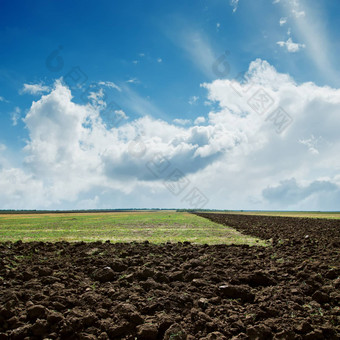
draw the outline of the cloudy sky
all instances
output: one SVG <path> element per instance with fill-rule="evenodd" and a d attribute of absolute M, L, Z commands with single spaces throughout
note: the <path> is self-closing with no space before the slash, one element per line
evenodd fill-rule
<path fill-rule="evenodd" d="M 157 208 L 271 209 L 282 210 L 340 210 L 340 61 L 339 26 L 340 2 L 332 0 L 214 0 L 86 1 L 41 0 L 27 2 L 4 0 L 0 5 L 0 209 L 67 209 L 152 207 Z"/>

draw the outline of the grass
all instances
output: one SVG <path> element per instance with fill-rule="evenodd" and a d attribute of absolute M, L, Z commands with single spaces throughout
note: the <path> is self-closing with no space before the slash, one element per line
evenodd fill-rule
<path fill-rule="evenodd" d="M 113 242 L 129 242 L 134 241 L 141 242 L 147 240 L 154 243 L 173 242 L 182 242 L 187 241 L 200 244 L 234 244 L 265 245 L 265 242 L 254 237 L 244 235 L 235 230 L 186 212 L 164 211 L 151 212 L 147 211 L 133 212 L 91 213 L 27 214 L 0 214 L 0 241 L 48 241 L 52 242 L 59 241 L 86 241 L 109 240 Z"/>
<path fill-rule="evenodd" d="M 340 212 L 318 212 L 310 211 L 312 212 L 306 211 L 225 211 L 217 212 L 219 211 L 214 211 L 214 213 L 236 214 L 245 215 L 251 215 L 272 216 L 297 217 L 319 218 L 334 219 L 340 219 Z"/>

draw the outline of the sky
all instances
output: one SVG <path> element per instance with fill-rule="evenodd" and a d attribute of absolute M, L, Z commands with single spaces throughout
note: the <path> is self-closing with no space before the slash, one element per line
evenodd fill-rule
<path fill-rule="evenodd" d="M 80 209 L 161 208 L 283 210 L 340 210 L 340 49 L 339 28 L 340 2 L 332 0 L 206 0 L 90 1 L 38 0 L 34 1 L 0 0 L 0 209 Z"/>

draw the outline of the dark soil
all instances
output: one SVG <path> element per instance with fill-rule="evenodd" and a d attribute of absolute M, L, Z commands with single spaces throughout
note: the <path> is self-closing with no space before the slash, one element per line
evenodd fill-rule
<path fill-rule="evenodd" d="M 0 243 L 0 339 L 172 339 L 340 339 L 340 271 L 339 240 L 340 230 L 338 221 L 217 214 L 199 214 L 218 222 L 232 226 L 245 233 L 273 240 L 273 245 L 269 247 L 232 246 L 220 245 L 209 246 L 186 243 L 155 245 L 147 243 L 114 244 L 97 242 L 93 243 L 52 243 L 32 242 Z"/>

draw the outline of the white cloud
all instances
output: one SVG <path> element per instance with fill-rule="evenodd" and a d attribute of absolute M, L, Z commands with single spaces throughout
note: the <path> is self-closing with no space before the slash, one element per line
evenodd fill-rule
<path fill-rule="evenodd" d="M 21 115 L 21 111 L 19 107 L 15 107 L 14 111 L 11 114 L 12 125 L 15 126 L 17 125 L 19 118 L 20 120 Z"/>
<path fill-rule="evenodd" d="M 47 86 L 40 84 L 24 84 L 22 90 L 19 92 L 24 93 L 28 93 L 33 95 L 37 95 L 41 94 L 45 92 L 49 92 L 50 90 L 51 89 Z"/>
<path fill-rule="evenodd" d="M 286 0 L 282 2 L 286 5 L 287 4 L 290 10 L 291 15 L 292 15 L 297 19 L 305 16 L 305 12 L 302 8 L 300 1 L 301 0 Z M 277 3 L 280 1 L 276 2 Z"/>
<path fill-rule="evenodd" d="M 110 129 L 106 128 L 96 107 L 89 105 L 80 105 L 73 102 L 70 90 L 60 82 L 56 82 L 54 89 L 33 103 L 24 120 L 29 136 L 25 149 L 26 157 L 22 168 L 16 168 L 10 165 L 0 166 L 0 205 L 4 208 L 79 208 L 80 201 L 84 205 L 99 207 L 183 206 L 182 196 L 172 195 L 163 184 L 164 179 L 177 167 L 189 181 L 191 188 L 196 186 L 210 199 L 210 208 L 240 209 L 332 209 L 340 205 L 340 161 L 338 154 L 340 139 L 338 128 L 340 121 L 340 89 L 318 86 L 311 82 L 298 84 L 288 75 L 280 73 L 266 61 L 256 60 L 250 64 L 246 80 L 240 84 L 227 79 L 218 80 L 202 85 L 208 92 L 208 100 L 215 104 L 203 125 L 204 117 L 197 118 L 193 125 L 176 125 L 147 115 Z M 276 133 L 280 121 L 271 119 L 271 112 L 281 106 L 294 120 L 282 133 Z M 163 155 L 170 166 L 156 177 L 145 164 L 152 164 L 157 154 Z M 263 97 L 257 97 L 257 106 L 251 105 L 259 89 L 272 98 L 270 109 L 259 115 Z"/>
<path fill-rule="evenodd" d="M 172 121 L 176 124 L 181 125 L 187 125 L 191 123 L 191 120 L 185 119 L 175 119 Z"/>
<path fill-rule="evenodd" d="M 233 12 L 236 12 L 238 7 L 239 0 L 230 0 L 230 4 L 233 8 Z"/>
<path fill-rule="evenodd" d="M 122 110 L 116 110 L 114 111 L 116 115 L 120 117 L 120 118 L 125 120 L 129 118 L 128 117 L 124 111 Z"/>
<path fill-rule="evenodd" d="M 0 196 L 0 206 L 4 209 L 10 209 L 14 208 L 19 209 L 33 209 L 36 207 L 45 207 L 56 202 L 52 200 L 47 196 L 46 196 L 42 181 L 35 179 L 34 176 L 26 174 L 22 169 L 14 168 L 5 168 L 0 170 L 1 175 L 0 178 L 0 188 L 1 192 L 6 194 Z"/>
<path fill-rule="evenodd" d="M 182 32 L 179 33 L 180 39 L 178 39 L 178 36 L 172 38 L 176 44 L 179 44 L 184 50 L 187 54 L 189 60 L 204 74 L 210 79 L 215 79 L 217 75 L 214 73 L 213 66 L 216 62 L 217 58 L 211 46 L 210 47 L 209 39 L 200 32 L 194 31 L 187 27 L 185 27 Z"/>
<path fill-rule="evenodd" d="M 103 99 L 104 97 L 104 92 L 102 88 L 97 91 L 98 92 L 92 91 L 94 92 L 89 92 L 88 99 L 90 99 L 93 104 L 95 105 L 104 106 L 106 104 Z"/>
<path fill-rule="evenodd" d="M 5 151 L 7 149 L 6 145 L 0 143 L 0 152 Z"/>
<path fill-rule="evenodd" d="M 157 61 L 159 63 L 161 63 L 162 62 L 162 58 L 158 58 Z"/>
<path fill-rule="evenodd" d="M 307 147 L 309 153 L 318 155 L 319 153 L 317 146 L 318 148 L 318 145 L 322 139 L 319 137 L 320 138 L 315 138 L 313 134 L 310 138 L 304 139 L 299 140 L 299 142 Z"/>
<path fill-rule="evenodd" d="M 277 44 L 282 47 L 286 47 L 287 51 L 291 53 L 293 53 L 298 52 L 301 48 L 305 48 L 306 47 L 304 44 L 296 43 L 293 42 L 291 37 L 290 36 L 286 42 L 282 41 L 278 41 Z"/>
<path fill-rule="evenodd" d="M 191 98 L 190 96 L 188 103 L 191 105 L 195 104 L 199 98 L 198 96 L 192 96 Z"/>
<path fill-rule="evenodd" d="M 139 83 L 139 80 L 136 78 L 131 78 L 129 79 L 125 82 L 130 83 L 134 84 Z"/>
<path fill-rule="evenodd" d="M 116 84 L 110 81 L 100 81 L 98 84 L 102 86 L 107 86 L 105 87 L 113 88 L 119 91 L 120 92 L 121 92 L 121 88 Z"/>
<path fill-rule="evenodd" d="M 131 111 L 140 116 L 151 116 L 159 118 L 164 118 L 165 120 L 166 115 L 148 98 L 141 95 L 137 92 L 127 85 L 122 85 L 122 96 L 120 99 L 120 103 L 123 107 L 127 108 Z"/>
<path fill-rule="evenodd" d="M 334 192 L 321 194 L 328 197 L 323 204 L 317 193 L 309 196 L 303 201 L 290 204 L 286 202 L 271 202 L 267 200 L 255 204 L 254 197 L 260 202 L 262 192 L 268 185 L 274 187 L 280 182 L 291 178 L 295 178 L 299 186 L 304 186 L 306 181 L 312 182 L 317 181 L 322 177 L 328 176 L 330 182 L 335 184 L 334 176 L 340 173 L 340 160 L 336 159 L 336 150 L 340 145 L 340 137 L 336 136 L 335 128 L 331 125 L 340 123 L 340 116 L 336 113 L 340 108 L 340 90 L 327 87 L 319 87 L 312 83 L 296 84 L 292 78 L 287 75 L 278 73 L 275 69 L 266 62 L 258 60 L 250 64 L 248 75 L 249 81 L 238 85 L 228 80 L 217 80 L 210 84 L 205 85 L 209 92 L 209 100 L 218 102 L 221 107 L 219 112 L 210 114 L 209 125 L 213 122 L 234 127 L 233 131 L 239 130 L 243 132 L 247 142 L 240 141 L 240 147 L 244 153 L 227 157 L 229 164 L 212 166 L 211 177 L 214 171 L 219 171 L 224 174 L 219 179 L 220 183 L 248 168 L 245 175 L 241 174 L 235 184 L 228 181 L 228 191 L 235 200 L 244 200 L 245 193 L 237 194 L 237 188 L 244 188 L 242 181 L 253 188 L 249 197 L 248 206 L 261 209 L 265 208 L 322 209 L 333 209 L 339 202 L 340 196 L 334 196 Z M 267 112 L 260 115 L 249 106 L 250 99 L 261 87 L 273 100 L 273 104 Z M 269 119 L 270 115 L 278 107 L 282 107 L 294 120 L 282 134 L 276 135 L 273 120 Z M 314 141 L 311 146 L 318 150 L 318 155 L 311 149 L 306 154 L 305 144 L 300 141 L 310 140 L 311 136 L 317 136 L 317 149 Z M 218 189 L 218 184 L 208 183 Z M 230 208 L 238 207 L 231 202 Z M 219 198 L 223 200 L 223 189 Z M 228 111 L 234 112 L 230 117 Z M 267 129 L 273 129 L 272 133 Z M 215 181 L 218 181 L 215 174 Z"/>
<path fill-rule="evenodd" d="M 295 17 L 296 18 L 304 17 L 305 16 L 305 12 L 303 11 L 299 11 L 294 9 L 293 8 L 292 13 Z"/>
<path fill-rule="evenodd" d="M 3 96 L 0 96 L 0 102 L 4 102 L 8 103 L 10 101 L 6 100 Z"/>
<path fill-rule="evenodd" d="M 287 23 L 287 17 L 284 17 L 280 18 L 279 24 L 281 25 L 279 26 L 282 26 Z"/>
<path fill-rule="evenodd" d="M 199 125 L 203 123 L 205 123 L 205 121 L 206 121 L 204 117 L 197 117 L 194 122 L 195 125 Z"/>
<path fill-rule="evenodd" d="M 313 6 L 313 2 L 294 0 L 281 0 L 282 8 L 291 19 L 295 35 L 306 44 L 306 51 L 308 56 L 312 60 L 320 74 L 328 83 L 339 84 L 339 73 L 332 60 L 332 56 L 334 55 L 334 44 L 329 38 L 326 25 L 320 12 L 319 6 Z"/>

